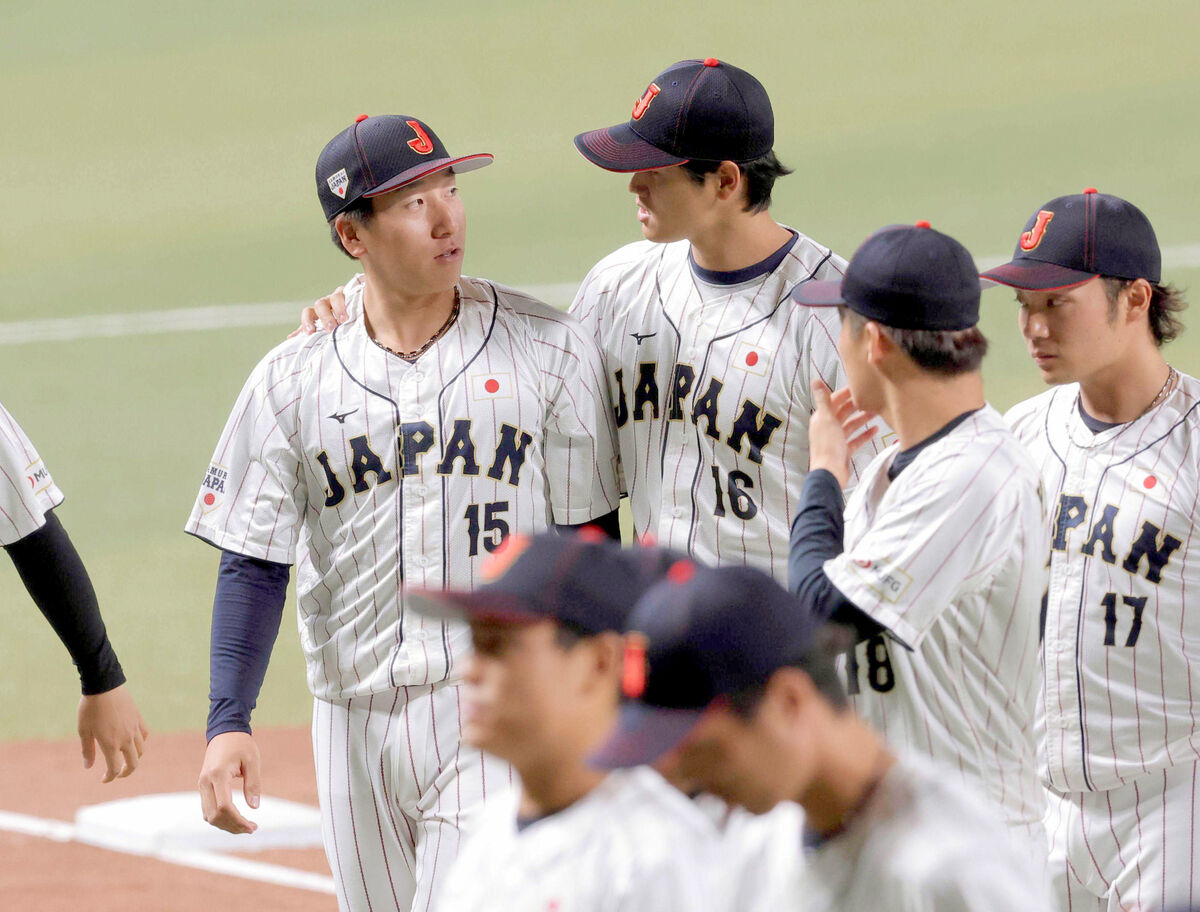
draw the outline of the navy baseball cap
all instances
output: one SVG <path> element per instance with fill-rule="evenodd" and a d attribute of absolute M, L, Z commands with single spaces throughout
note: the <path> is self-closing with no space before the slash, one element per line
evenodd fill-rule
<path fill-rule="evenodd" d="M 409 591 L 409 604 L 420 613 L 432 616 L 492 620 L 511 623 L 530 623 L 550 618 L 585 635 L 622 631 L 630 611 L 644 593 L 664 576 L 668 568 L 683 559 L 682 555 L 667 549 L 645 546 L 625 549 L 596 528 L 585 528 L 577 532 L 509 535 L 480 570 L 485 582 L 473 590 L 437 590 Z"/>
<path fill-rule="evenodd" d="M 921 221 L 912 226 L 894 225 L 876 231 L 856 250 L 841 281 L 808 281 L 796 287 L 791 296 L 797 302 L 810 306 L 844 305 L 867 319 L 898 329 L 953 331 L 970 328 L 978 324 L 981 293 L 979 274 L 971 255 L 961 243 Z"/>
<path fill-rule="evenodd" d="M 1161 279 L 1161 251 L 1151 223 L 1142 211 L 1126 200 L 1088 188 L 1083 193 L 1058 197 L 1047 203 L 1031 216 L 1019 238 L 1011 261 L 982 273 L 984 278 L 1022 290 L 1050 290 L 1078 285 L 1100 275 L 1131 279 L 1144 278 L 1157 285 Z"/>
<path fill-rule="evenodd" d="M 635 103 L 629 122 L 580 134 L 574 140 L 576 147 L 586 159 L 606 170 L 626 173 L 674 166 L 690 160 L 748 162 L 766 156 L 773 148 L 774 124 L 770 101 L 761 83 L 744 70 L 713 58 L 680 61 L 658 75 Z"/>
<path fill-rule="evenodd" d="M 745 567 L 702 568 L 688 561 L 672 565 L 664 580 L 645 593 L 628 620 L 622 685 L 626 698 L 617 728 L 590 761 L 600 768 L 617 768 L 651 763 L 680 744 L 708 709 L 733 694 L 766 682 L 777 669 L 788 665 L 802 666 L 817 647 L 818 620 L 803 604 L 762 571 Z"/>
<path fill-rule="evenodd" d="M 492 163 L 494 156 L 482 153 L 452 158 L 432 129 L 418 118 L 407 115 L 360 115 L 353 124 L 334 137 L 322 150 L 316 166 L 316 181 L 319 199 L 328 222 L 360 198 L 371 198 L 401 187 L 445 168 L 459 173 L 480 168 Z"/>

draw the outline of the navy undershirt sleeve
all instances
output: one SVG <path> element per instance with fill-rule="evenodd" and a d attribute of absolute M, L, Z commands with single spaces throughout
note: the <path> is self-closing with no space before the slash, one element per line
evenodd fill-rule
<path fill-rule="evenodd" d="M 103 694 L 125 683 L 125 675 L 109 641 L 92 584 L 80 557 L 63 526 L 52 511 L 47 513 L 42 528 L 5 547 L 29 594 L 67 649 L 78 670 L 83 695 Z"/>
<path fill-rule="evenodd" d="M 278 635 L 290 572 L 290 566 L 222 551 L 213 610 L 210 650 L 210 704 L 206 734 L 208 741 L 219 734 L 231 731 L 251 732 L 250 717 L 263 682 L 274 642 Z"/>
<path fill-rule="evenodd" d="M 844 551 L 843 497 L 838 480 L 827 470 L 820 469 L 809 473 L 803 486 L 799 508 L 791 529 L 788 574 L 789 587 L 816 615 L 854 629 L 859 640 L 865 640 L 887 629 L 846 598 L 825 573 L 824 563 Z"/>

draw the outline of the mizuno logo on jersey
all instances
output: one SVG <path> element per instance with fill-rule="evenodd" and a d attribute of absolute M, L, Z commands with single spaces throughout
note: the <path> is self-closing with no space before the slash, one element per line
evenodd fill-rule
<path fill-rule="evenodd" d="M 327 177 L 326 181 L 330 191 L 340 198 L 345 199 L 348 186 L 348 175 L 344 168 Z"/>
<path fill-rule="evenodd" d="M 656 332 L 643 334 L 641 333 L 634 332 L 629 335 L 635 339 L 638 346 L 639 346 L 647 339 L 655 337 L 658 333 Z"/>
<path fill-rule="evenodd" d="M 425 421 L 403 422 L 398 433 L 396 462 L 393 471 L 387 468 L 383 459 L 366 435 L 351 437 L 345 442 L 350 453 L 323 450 L 314 457 L 325 475 L 326 485 L 325 507 L 335 507 L 345 499 L 348 486 L 356 494 L 366 493 L 372 485 L 381 485 L 391 481 L 396 473 L 403 477 L 422 474 L 424 459 L 438 441 L 434 426 Z M 476 477 L 482 473 L 494 480 L 517 486 L 534 436 L 505 422 L 497 429 L 489 423 L 479 422 L 485 431 L 475 431 L 472 419 L 458 419 L 453 421 L 436 466 L 437 474 Z M 477 450 L 473 433 L 492 442 L 490 462 L 485 470 L 481 464 Z"/>
<path fill-rule="evenodd" d="M 1122 569 L 1134 575 L 1139 573 L 1143 560 L 1146 564 L 1144 575 L 1149 582 L 1157 584 L 1173 553 L 1182 546 L 1181 540 L 1148 521 L 1143 521 L 1121 564 Z M 1105 563 L 1116 564 L 1117 554 L 1114 549 L 1114 536 L 1120 507 L 1109 503 L 1095 516 L 1087 539 L 1080 547 L 1080 553 L 1092 557 L 1099 556 Z M 1052 549 L 1062 552 L 1068 550 L 1070 534 L 1073 529 L 1084 525 L 1089 511 L 1089 506 L 1082 496 L 1061 494 L 1053 525 L 1054 537 L 1052 543 Z"/>
<path fill-rule="evenodd" d="M 344 425 L 346 418 L 358 412 L 360 409 L 355 409 L 345 413 L 334 413 L 327 417 L 338 422 L 338 424 Z"/>
<path fill-rule="evenodd" d="M 644 362 L 639 365 L 637 378 L 632 390 L 633 403 L 631 409 L 625 383 L 624 369 L 616 369 L 617 399 L 614 410 L 617 427 L 625 427 L 629 420 L 659 419 L 665 405 L 667 419 L 673 421 L 688 420 L 714 440 L 722 440 L 738 453 L 743 452 L 743 444 L 748 443 L 748 458 L 755 463 L 762 463 L 762 450 L 768 446 L 774 433 L 783 423 L 782 419 L 765 411 L 762 406 L 748 398 L 744 400 L 728 434 L 722 438 L 720 407 L 720 395 L 725 383 L 713 377 L 701 396 L 690 398 L 696 381 L 695 367 L 687 364 L 676 364 L 664 404 L 658 381 L 656 362 Z"/>

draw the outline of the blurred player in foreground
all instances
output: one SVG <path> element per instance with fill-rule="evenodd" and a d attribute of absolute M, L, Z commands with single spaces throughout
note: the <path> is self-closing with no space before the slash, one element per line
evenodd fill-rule
<path fill-rule="evenodd" d="M 1017 290 L 1020 329 L 1043 379 L 1055 388 L 1016 406 L 1005 416 L 1040 468 L 1052 509 L 1049 576 L 1044 635 L 1043 731 L 1050 804 L 1051 871 L 1064 908 L 1084 910 L 1187 908 L 1200 896 L 1200 721 L 1200 629 L 1187 610 L 1189 592 L 1196 612 L 1200 590 L 1200 381 L 1167 364 L 1161 349 L 1181 332 L 1182 295 L 1162 282 L 1160 246 L 1148 217 L 1128 201 L 1091 189 L 1049 201 L 1028 219 L 1011 261 L 983 275 Z"/>
<path fill-rule="evenodd" d="M 503 574 L 471 592 L 430 593 L 423 611 L 470 620 L 475 651 L 466 680 L 464 739 L 509 763 L 519 775 L 521 790 L 489 804 L 444 883 L 441 912 L 475 912 L 479 910 L 677 910 L 681 912 L 724 909 L 717 896 L 717 843 L 711 821 L 685 796 L 648 767 L 607 774 L 589 766 L 586 759 L 616 721 L 622 654 L 621 628 L 636 598 L 661 576 L 671 555 L 652 548 L 627 553 L 599 534 L 510 536 L 490 571 Z"/>
<path fill-rule="evenodd" d="M 614 519 L 618 502 L 615 451 L 598 351 L 574 320 L 544 304 L 485 280 L 462 276 L 466 217 L 455 175 L 492 162 L 489 154 L 451 157 L 429 126 L 413 116 L 363 116 L 328 143 L 317 161 L 318 196 L 336 245 L 362 265 L 365 278 L 356 288 L 357 316 L 331 333 L 289 340 L 267 355 L 250 376 L 228 421 L 185 528 L 223 551 L 214 605 L 209 740 L 199 784 L 206 820 L 235 833 L 255 828 L 232 804 L 232 782 L 241 777 L 249 806 L 258 804 L 260 760 L 249 723 L 279 625 L 292 561 L 297 561 L 297 605 L 310 689 L 314 696 L 313 744 L 326 850 L 343 910 L 427 908 L 483 801 L 511 784 L 508 766 L 460 744 L 460 687 L 469 656 L 469 631 L 464 624 L 434 621 L 409 610 L 408 588 L 473 587 L 482 562 L 507 534 Z"/>
<path fill-rule="evenodd" d="M 1030 875 L 1028 858 L 1011 843 L 996 806 L 969 791 L 942 767 L 907 754 L 901 760 L 849 709 L 834 666 L 838 645 L 797 600 L 760 572 L 743 567 L 676 573 L 644 596 L 630 618 L 623 672 L 625 693 L 636 700 L 622 708 L 620 726 L 594 759 L 613 768 L 659 760 L 665 770 L 690 778 L 714 794 L 762 814 L 784 800 L 796 800 L 805 810 L 805 831 L 794 833 L 794 851 L 807 847 L 804 873 L 785 909 L 892 912 L 1032 912 L 1051 909 L 1042 880 Z"/>
<path fill-rule="evenodd" d="M 0 524 L 0 544 L 5 548 L 32 599 L 65 645 L 80 675 L 82 693 L 77 712 L 77 726 L 85 768 L 92 768 L 98 745 L 106 766 L 104 782 L 129 776 L 138 767 L 149 731 L 125 685 L 125 675 L 109 641 L 90 578 L 68 534 L 53 511 L 64 498 L 31 442 L 8 412 L 0 405 Z"/>
<path fill-rule="evenodd" d="M 920 751 L 953 770 L 1003 808 L 1008 822 L 1040 868 L 1046 864 L 1045 799 L 1039 782 L 1034 723 L 1037 708 L 1039 612 L 1045 585 L 1045 518 L 1037 469 L 1000 415 L 985 402 L 980 368 L 988 343 L 979 330 L 980 281 L 973 260 L 962 244 L 923 223 L 879 229 L 856 250 L 841 283 L 808 283 L 794 293 L 801 304 L 841 307 L 840 349 L 850 385 L 836 393 L 816 384 L 817 411 L 810 424 L 811 464 L 792 534 L 791 587 L 821 615 L 854 626 L 861 642 L 847 655 L 847 686 L 855 710 L 897 748 Z M 862 424 L 873 414 L 880 414 L 900 439 L 867 467 L 843 514 L 842 491 L 849 476 L 848 454 L 863 440 Z"/>

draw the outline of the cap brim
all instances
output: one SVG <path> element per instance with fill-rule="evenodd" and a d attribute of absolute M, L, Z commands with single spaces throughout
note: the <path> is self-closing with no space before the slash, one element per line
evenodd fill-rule
<path fill-rule="evenodd" d="M 606 741 L 589 759 L 590 765 L 603 769 L 616 769 L 653 763 L 680 744 L 703 716 L 704 709 L 671 709 L 655 707 L 636 702 L 628 702 L 622 706 L 617 727 Z"/>
<path fill-rule="evenodd" d="M 457 174 L 478 169 L 491 164 L 495 157 L 487 152 L 458 158 L 446 158 L 422 163 L 395 176 L 379 186 L 361 195 L 366 198 L 371 198 L 400 188 L 437 172 L 448 169 Z"/>
<path fill-rule="evenodd" d="M 422 615 L 433 618 L 462 620 L 485 619 L 517 624 L 533 623 L 545 617 L 517 597 L 510 597 L 500 593 L 483 591 L 467 592 L 436 590 L 409 590 L 406 594 L 406 606 Z"/>
<path fill-rule="evenodd" d="M 820 307 L 840 305 L 846 303 L 842 293 L 843 280 L 807 281 L 799 285 L 792 291 L 791 296 L 793 300 L 806 306 Z"/>
<path fill-rule="evenodd" d="M 574 138 L 574 143 L 579 152 L 592 163 L 608 171 L 623 173 L 652 170 L 681 164 L 689 160 L 672 155 L 659 149 L 640 137 L 627 123 L 579 134 Z"/>
<path fill-rule="evenodd" d="M 1023 290 L 1042 291 L 1066 288 L 1081 284 L 1094 278 L 1099 274 L 1070 269 L 1062 266 L 1031 260 L 1015 260 L 980 273 L 981 279 Z"/>

